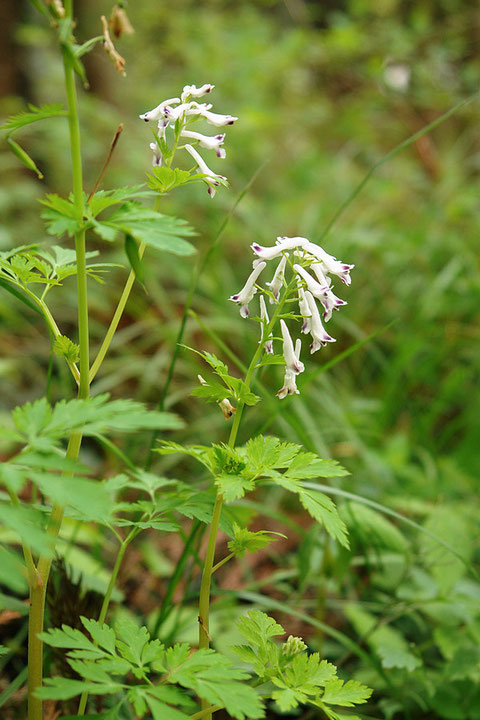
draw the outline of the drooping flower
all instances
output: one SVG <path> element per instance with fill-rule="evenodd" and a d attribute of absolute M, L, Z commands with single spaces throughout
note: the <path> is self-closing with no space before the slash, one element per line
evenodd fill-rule
<path fill-rule="evenodd" d="M 308 290 L 304 292 L 311 314 L 311 321 L 310 332 L 313 341 L 310 347 L 311 354 L 317 351 L 320 347 L 324 346 L 329 342 L 335 342 L 336 340 L 327 333 L 323 327 L 317 305 L 316 304 L 313 296 Z"/>
<path fill-rule="evenodd" d="M 214 196 L 217 188 L 221 183 L 221 181 L 227 182 L 226 177 L 215 173 L 210 169 L 197 151 L 190 145 L 186 143 L 185 148 L 194 159 L 198 166 L 204 176 L 202 179 L 208 184 L 208 191 L 212 198 Z"/>
<path fill-rule="evenodd" d="M 262 342 L 264 328 L 268 326 L 269 322 L 269 318 L 263 294 L 260 297 L 260 316 L 262 321 L 261 330 L 261 338 L 259 342 Z M 272 337 L 272 333 L 270 333 L 268 339 L 264 343 L 264 348 L 267 354 L 273 354 L 273 342 Z"/>
<path fill-rule="evenodd" d="M 240 313 L 242 317 L 246 318 L 249 314 L 248 304 L 253 298 L 257 291 L 255 284 L 260 274 L 266 266 L 266 262 L 260 262 L 253 270 L 242 289 L 239 293 L 232 295 L 229 299 L 240 306 Z"/>
<path fill-rule="evenodd" d="M 299 246 L 298 238 L 278 238 L 275 246 L 271 247 L 264 247 L 254 242 L 251 247 L 255 254 L 260 258 L 264 260 L 269 260 L 280 256 L 284 251 L 293 249 Z"/>
<path fill-rule="evenodd" d="M 291 336 L 285 321 L 281 318 L 280 323 L 283 341 L 283 352 L 286 368 L 295 374 L 299 374 L 304 371 L 304 364 L 299 359 L 296 354 Z M 300 342 L 300 348 L 301 346 L 301 340 Z"/>
<path fill-rule="evenodd" d="M 284 382 L 282 387 L 277 393 L 278 399 L 284 399 L 288 395 L 295 394 L 299 394 L 299 391 L 296 385 L 296 373 L 287 367 L 286 366 L 284 377 Z M 297 338 L 295 346 L 295 355 L 298 361 L 299 361 L 301 349 L 301 340 Z"/>
<path fill-rule="evenodd" d="M 295 272 L 302 277 L 306 284 L 308 289 L 312 295 L 318 299 L 320 299 L 325 296 L 325 295 L 328 290 L 328 285 L 323 286 L 308 273 L 303 267 L 298 264 L 294 264 L 293 267 L 294 272 Z"/>
<path fill-rule="evenodd" d="M 299 279 L 297 276 L 297 288 L 298 294 L 300 315 L 302 316 L 303 320 L 301 331 L 306 334 L 310 332 L 311 326 L 311 312 L 305 295 L 305 291 L 301 284 Z"/>
<path fill-rule="evenodd" d="M 217 157 L 224 158 L 226 157 L 226 152 L 221 146 L 223 145 L 225 134 L 219 134 L 215 136 L 208 136 L 194 131 L 182 130 L 180 136 L 198 140 L 201 147 L 208 149 L 212 149 L 216 151 Z"/>
<path fill-rule="evenodd" d="M 164 101 L 150 111 L 143 114 L 139 115 L 139 118 L 147 122 L 158 120 L 164 117 L 165 113 L 165 108 L 166 106 L 175 104 L 180 102 L 180 98 L 171 98 Z"/>
<path fill-rule="evenodd" d="M 340 306 L 348 305 L 348 303 L 335 295 L 331 289 L 329 288 L 327 292 L 323 298 L 320 298 L 320 302 L 321 302 L 324 308 L 323 318 L 326 323 L 331 319 L 333 309 L 338 311 Z"/>
<path fill-rule="evenodd" d="M 273 294 L 273 298 L 274 299 L 270 298 L 270 303 L 277 302 L 280 294 L 280 291 L 283 286 L 286 262 L 287 262 L 288 254 L 287 252 L 282 258 L 278 265 L 273 278 L 272 281 L 266 283 L 270 289 Z"/>
<path fill-rule="evenodd" d="M 349 264 L 343 263 L 339 261 L 333 256 L 329 254 L 322 248 L 318 245 L 307 240 L 303 246 L 305 250 L 323 263 L 329 273 L 336 275 L 347 285 L 351 284 L 350 271 L 356 266 Z"/>
<path fill-rule="evenodd" d="M 181 95 L 181 101 L 182 103 L 186 102 L 189 97 L 201 97 L 209 93 L 216 87 L 212 84 L 207 83 L 198 88 L 194 85 L 188 85 L 184 86 L 183 91 Z"/>

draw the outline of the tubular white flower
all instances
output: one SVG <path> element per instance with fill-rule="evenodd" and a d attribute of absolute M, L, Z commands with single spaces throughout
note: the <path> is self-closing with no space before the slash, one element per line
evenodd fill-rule
<path fill-rule="evenodd" d="M 265 260 L 269 260 L 280 256 L 284 251 L 294 249 L 299 246 L 298 239 L 296 238 L 288 238 L 278 238 L 276 245 L 270 247 L 262 246 L 256 243 L 252 243 L 251 247 L 257 256 Z"/>
<path fill-rule="evenodd" d="M 283 353 L 286 365 L 286 368 L 295 374 L 298 374 L 304 371 L 304 364 L 300 361 L 295 352 L 292 339 L 285 321 L 281 318 L 280 322 L 283 341 Z M 297 343 L 297 349 L 298 347 L 298 341 Z"/>
<path fill-rule="evenodd" d="M 246 281 L 245 285 L 239 293 L 232 295 L 229 299 L 240 306 L 240 313 L 242 317 L 246 318 L 249 314 L 248 304 L 253 298 L 257 291 L 255 284 L 260 274 L 266 266 L 266 262 L 261 262 L 254 269 Z"/>
<path fill-rule="evenodd" d="M 260 327 L 261 327 L 261 338 L 259 342 L 261 342 L 263 337 L 264 329 L 268 326 L 269 322 L 269 318 L 263 294 L 260 297 L 260 310 L 262 323 Z M 264 348 L 267 354 L 271 354 L 274 352 L 273 347 L 273 342 L 272 337 L 272 333 L 270 333 L 267 340 L 264 343 Z"/>
<path fill-rule="evenodd" d="M 317 245 L 308 241 L 303 246 L 305 250 L 323 263 L 329 273 L 336 275 L 347 285 L 351 284 L 350 272 L 355 266 L 351 264 L 347 264 L 337 260 L 334 256 L 330 255 L 322 248 L 318 245 Z"/>
<path fill-rule="evenodd" d="M 297 264 L 293 264 L 293 271 L 302 277 L 306 284 L 308 289 L 313 296 L 319 299 L 325 296 L 328 290 L 328 286 L 323 286 L 308 273 L 304 268 Z"/>
<path fill-rule="evenodd" d="M 180 102 L 180 98 L 171 98 L 166 100 L 161 103 L 155 108 L 143 114 L 139 115 L 139 118 L 144 120 L 146 122 L 153 120 L 158 120 L 164 116 L 165 112 L 165 106 L 175 104 Z"/>
<path fill-rule="evenodd" d="M 328 272 L 325 266 L 320 262 L 315 262 L 310 265 L 310 269 L 314 272 L 317 278 L 319 283 L 323 286 L 328 287 L 331 285 L 331 279 L 325 274 Z"/>
<path fill-rule="evenodd" d="M 215 136 L 208 136 L 194 131 L 182 130 L 180 134 L 183 137 L 191 138 L 199 141 L 200 146 L 209 149 L 215 150 L 218 157 L 222 158 L 226 158 L 226 152 L 221 146 L 223 145 L 225 134 L 219 134 Z"/>
<path fill-rule="evenodd" d="M 183 91 L 181 95 L 181 102 L 183 103 L 190 97 L 201 97 L 211 92 L 215 86 L 207 83 L 198 88 L 194 85 L 188 85 L 184 86 Z"/>
<path fill-rule="evenodd" d="M 296 376 L 294 372 L 286 367 L 284 378 L 284 382 L 283 386 L 277 393 L 278 399 L 284 399 L 287 395 L 294 394 L 299 394 L 296 384 Z M 301 340 L 297 339 L 295 347 L 295 355 L 298 361 L 299 361 L 301 349 Z"/>
<path fill-rule="evenodd" d="M 210 112 L 211 105 L 201 105 L 197 104 L 196 110 L 192 108 L 191 114 L 195 114 L 200 115 L 205 118 L 208 123 L 213 125 L 217 127 L 228 125 L 232 125 L 239 118 L 234 116 L 230 115 L 221 114 Z"/>
<path fill-rule="evenodd" d="M 226 181 L 226 177 L 215 173 L 208 167 L 203 159 L 197 151 L 190 145 L 186 143 L 185 148 L 193 158 L 197 164 L 202 174 L 206 176 L 204 180 L 209 186 L 208 191 L 211 197 L 213 198 L 215 194 L 215 188 L 220 184 L 220 180 Z"/>
<path fill-rule="evenodd" d="M 174 122 L 183 116 L 184 117 L 201 114 L 200 113 L 199 109 L 206 110 L 210 109 L 213 105 L 209 104 L 204 104 L 200 105 L 194 101 L 183 103 L 174 107 L 165 104 L 164 111 L 164 115 L 170 122 Z"/>
<path fill-rule="evenodd" d="M 317 351 L 320 347 L 324 346 L 329 342 L 333 342 L 337 341 L 327 333 L 323 327 L 318 309 L 313 296 L 308 290 L 305 294 L 311 314 L 311 327 L 310 331 L 313 341 L 310 347 L 311 354 Z"/>
<path fill-rule="evenodd" d="M 299 310 L 303 320 L 301 331 L 306 334 L 310 332 L 311 328 L 311 313 L 305 294 L 305 292 L 297 275 L 297 284 L 299 304 Z"/>
<path fill-rule="evenodd" d="M 319 298 L 324 308 L 323 318 L 326 323 L 331 319 L 333 310 L 338 310 L 340 306 L 347 305 L 347 302 L 336 296 L 330 288 L 323 298 Z"/>
<path fill-rule="evenodd" d="M 149 146 L 153 153 L 152 165 L 155 167 L 158 167 L 162 165 L 162 163 L 163 159 L 162 154 L 158 145 L 156 142 L 152 142 Z"/>
<path fill-rule="evenodd" d="M 273 293 L 274 299 L 270 298 L 270 303 L 278 302 L 280 291 L 283 286 L 285 268 L 288 256 L 288 253 L 284 254 L 277 267 L 273 278 L 271 282 L 266 283 L 269 287 L 272 293 Z"/>

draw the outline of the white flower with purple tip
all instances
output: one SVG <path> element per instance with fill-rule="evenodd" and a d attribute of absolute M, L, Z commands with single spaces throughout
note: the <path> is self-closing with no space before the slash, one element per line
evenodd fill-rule
<path fill-rule="evenodd" d="M 200 146 L 207 149 L 211 149 L 216 151 L 217 157 L 224 158 L 226 157 L 226 153 L 222 146 L 225 138 L 225 134 L 219 134 L 215 136 L 208 136 L 194 131 L 186 130 L 181 130 L 181 136 L 198 141 Z"/>
<path fill-rule="evenodd" d="M 330 342 L 334 342 L 337 341 L 327 333 L 323 327 L 318 309 L 313 296 L 309 291 L 304 291 L 311 314 L 311 323 L 310 332 L 313 341 L 310 347 L 311 355 L 323 346 Z"/>
<path fill-rule="evenodd" d="M 181 95 L 181 102 L 184 103 L 190 97 L 201 97 L 211 92 L 215 86 L 212 84 L 207 83 L 198 88 L 194 85 L 188 85 L 184 86 L 183 91 Z"/>
<path fill-rule="evenodd" d="M 298 277 L 297 278 L 297 286 L 299 305 L 299 310 L 303 320 L 301 331 L 306 334 L 310 332 L 311 326 L 311 313 L 305 294 L 305 292 Z"/>
<path fill-rule="evenodd" d="M 239 293 L 232 295 L 229 299 L 240 306 L 240 313 L 242 317 L 246 318 L 249 314 L 248 304 L 253 298 L 257 291 L 255 284 L 260 274 L 266 266 L 266 262 L 261 262 L 252 272 L 246 282 L 245 285 Z"/>
<path fill-rule="evenodd" d="M 255 254 L 260 258 L 264 260 L 269 260 L 280 256 L 287 250 L 292 250 L 299 246 L 296 238 L 278 238 L 277 245 L 270 247 L 262 246 L 257 243 L 253 243 L 251 247 Z"/>
<path fill-rule="evenodd" d="M 329 254 L 322 248 L 318 245 L 317 245 L 308 241 L 303 246 L 306 251 L 321 261 L 326 268 L 328 273 L 336 275 L 347 285 L 351 284 L 350 272 L 355 266 L 351 264 L 347 264 L 337 260 L 335 257 Z"/>
<path fill-rule="evenodd" d="M 299 394 L 296 384 L 296 374 L 286 366 L 284 377 L 284 383 L 281 389 L 277 393 L 278 399 L 283 399 L 288 395 L 295 394 Z M 298 361 L 300 360 L 301 344 L 301 340 L 297 338 L 295 346 L 295 355 Z"/>
<path fill-rule="evenodd" d="M 302 277 L 306 284 L 307 288 L 312 295 L 318 299 L 320 299 L 325 296 L 329 289 L 328 285 L 322 285 L 309 274 L 306 269 L 301 266 L 297 264 L 293 264 L 293 269 L 298 275 Z"/>
<path fill-rule="evenodd" d="M 280 294 L 280 290 L 282 289 L 284 280 L 285 268 L 288 256 L 287 252 L 282 258 L 276 269 L 274 276 L 271 282 L 265 283 L 269 286 L 270 290 L 273 294 L 273 298 L 270 298 L 270 303 L 278 302 Z"/>
<path fill-rule="evenodd" d="M 300 361 L 295 352 L 294 345 L 287 326 L 284 320 L 281 318 L 280 323 L 283 341 L 283 352 L 286 368 L 295 374 L 299 374 L 304 371 L 304 364 Z"/>
<path fill-rule="evenodd" d="M 165 113 L 165 107 L 169 105 L 175 104 L 180 102 L 180 98 L 171 98 L 164 101 L 152 110 L 138 116 L 146 122 L 154 120 L 159 120 L 164 117 Z"/>
<path fill-rule="evenodd" d="M 206 177 L 202 178 L 209 186 L 208 191 L 212 198 L 217 190 L 214 189 L 220 185 L 222 181 L 226 182 L 226 177 L 215 173 L 210 169 L 197 151 L 190 145 L 186 143 L 185 148 L 193 158 L 197 164 L 201 172 Z"/>
<path fill-rule="evenodd" d="M 326 323 L 331 319 L 333 309 L 338 311 L 340 306 L 347 305 L 347 302 L 336 296 L 330 288 L 323 298 L 319 299 L 324 308 L 323 318 Z"/>

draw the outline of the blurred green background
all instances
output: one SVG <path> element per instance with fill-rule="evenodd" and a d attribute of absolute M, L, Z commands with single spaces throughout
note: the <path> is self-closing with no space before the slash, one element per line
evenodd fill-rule
<path fill-rule="evenodd" d="M 372 166 L 400 143 L 479 88 L 480 9 L 467 0 L 346 0 L 304 3 L 303 0 L 132 1 L 127 10 L 136 34 L 122 37 L 116 46 L 127 61 L 127 78 L 118 76 L 100 47 L 85 59 L 91 91 L 80 93 L 86 189 L 92 188 L 119 122 L 125 127 L 102 187 L 141 183 L 151 164 L 150 132 L 137 116 L 180 92 L 184 84 L 214 83 L 213 108 L 240 118 L 226 133 L 227 158 L 209 165 L 229 178 L 230 190 L 221 189 L 213 201 L 199 183 L 180 189 L 162 201 L 162 211 L 187 218 L 198 231 L 198 256 L 202 259 L 241 192 L 252 183 L 233 212 L 199 284 L 185 338 L 187 345 L 220 353 L 210 333 L 215 332 L 241 362 L 248 364 L 258 340 L 258 325 L 242 319 L 228 297 L 242 286 L 251 266 L 250 243 L 272 244 L 277 235 L 303 235 L 316 242 L 332 217 Z M 333 368 L 304 384 L 300 396 L 250 409 L 240 435 L 261 430 L 268 416 L 268 431 L 340 460 L 352 474 L 340 487 L 384 504 L 433 529 L 470 561 L 478 550 L 476 512 L 480 442 L 478 213 L 480 152 L 478 100 L 474 101 L 380 168 L 335 224 L 323 243 L 327 251 L 355 266 L 351 286 L 338 293 L 349 302 L 327 327 L 338 341 L 305 360 L 308 375 L 372 333 L 385 330 Z M 351 523 L 354 552 L 349 559 L 322 551 L 308 571 L 313 594 L 329 593 L 327 620 L 361 635 L 362 620 L 344 613 L 341 597 L 394 609 L 404 635 L 417 645 L 426 668 L 410 675 L 408 710 L 399 711 L 395 692 L 375 716 L 480 718 L 480 690 L 467 708 L 463 683 L 477 687 L 478 676 L 462 675 L 451 681 L 453 701 L 433 689 L 426 707 L 419 702 L 429 682 L 441 685 L 456 651 L 436 631 L 447 622 L 416 606 L 425 600 L 461 605 L 456 583 L 463 581 L 463 596 L 480 598 L 480 585 L 466 580 L 462 564 L 434 553 L 413 530 L 408 539 L 410 551 L 399 575 L 387 559 L 378 570 L 367 560 L 373 537 L 361 535 L 366 520 Z M 94 383 L 93 392 L 134 397 L 155 406 L 160 397 L 196 260 L 148 252 L 145 289 L 136 286 L 110 353 Z M 0 148 L 0 249 L 35 241 L 46 242 L 38 201 L 46 191 L 67 195 L 71 186 L 66 122 L 56 119 L 33 126 L 18 137 L 46 175 L 42 183 L 21 168 L 4 143 Z M 0 111 L 4 117 L 23 108 L 27 101 L 37 104 L 63 100 L 62 72 L 53 35 L 26 2 L 2 1 L 3 66 Z M 0 295 L 0 377 L 3 411 L 44 394 L 50 342 L 39 319 L 2 291 Z M 196 357 L 182 349 L 166 404 L 187 419 L 188 428 L 175 439 L 202 442 L 226 440 L 228 430 L 218 409 L 188 396 L 201 369 Z M 90 280 L 92 351 L 100 344 L 128 271 L 111 271 L 103 286 Z M 75 339 L 75 280 L 51 294 L 52 310 L 63 332 Z M 78 42 L 101 33 L 100 14 L 110 15 L 110 2 L 83 0 L 77 3 Z M 465 630 L 459 648 L 475 646 L 468 632 L 480 633 L 480 612 L 452 613 L 446 627 Z M 74 392 L 66 371 L 55 361 L 51 395 L 54 400 Z M 105 246 L 92 239 L 90 244 L 111 261 L 126 264 L 122 247 Z M 279 368 L 266 367 L 261 379 L 274 395 L 283 381 Z M 143 437 L 126 450 L 140 458 L 148 445 Z M 444 588 L 434 572 L 439 563 L 453 581 Z M 391 673 L 398 690 L 405 681 L 405 666 Z M 328 577 L 327 590 L 319 588 L 318 569 Z M 364 668 L 367 681 L 382 687 Z M 362 568 L 354 578 L 355 557 Z"/>

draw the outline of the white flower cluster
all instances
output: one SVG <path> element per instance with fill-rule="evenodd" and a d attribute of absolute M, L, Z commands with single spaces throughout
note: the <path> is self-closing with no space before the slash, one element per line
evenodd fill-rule
<path fill-rule="evenodd" d="M 203 148 L 215 151 L 218 158 L 225 158 L 226 154 L 223 146 L 225 134 L 219 134 L 211 136 L 187 129 L 194 122 L 203 119 L 209 124 L 218 127 L 231 125 L 239 118 L 229 115 L 223 115 L 211 111 L 212 105 L 205 103 L 198 103 L 196 99 L 210 93 L 215 86 L 211 84 L 205 84 L 198 88 L 194 85 L 185 85 L 180 97 L 165 100 L 153 109 L 139 116 L 144 122 L 157 121 L 159 130 L 156 134 L 156 141 L 150 144 L 153 154 L 153 166 L 160 166 L 163 162 L 162 143 L 166 142 L 168 128 L 172 128 L 177 143 L 183 138 Z M 212 171 L 192 144 L 187 141 L 185 145 L 178 145 L 178 149 L 185 149 L 193 158 L 208 187 L 208 191 L 211 197 L 215 196 L 216 189 L 219 185 L 226 182 L 226 178 Z"/>
<path fill-rule="evenodd" d="M 303 320 L 302 332 L 311 335 L 310 353 L 336 340 L 328 334 L 324 328 L 316 300 L 323 306 L 323 321 L 327 322 L 331 319 L 333 311 L 348 303 L 334 295 L 331 275 L 336 275 L 346 286 L 351 284 L 350 272 L 355 265 L 343 263 L 328 253 L 320 246 L 302 237 L 278 237 L 275 245 L 271 247 L 264 247 L 255 243 L 251 246 L 256 256 L 253 262 L 253 270 L 241 291 L 229 299 L 238 304 L 242 317 L 246 318 L 249 314 L 249 304 L 258 290 L 265 292 L 256 282 L 270 260 L 281 258 L 271 281 L 266 283 L 271 304 L 279 301 L 282 288 L 285 288 L 285 272 L 288 261 L 296 279 L 299 313 Z M 280 323 L 283 342 L 283 352 L 285 363 L 285 372 L 284 385 L 277 394 L 280 400 L 287 395 L 299 392 L 296 386 L 296 376 L 304 370 L 304 365 L 300 360 L 301 340 L 297 339 L 294 345 L 285 321 L 281 318 Z M 260 297 L 260 317 L 262 321 L 262 340 L 264 334 L 263 329 L 270 323 L 263 293 Z M 273 339 L 270 334 L 264 344 L 264 348 L 267 353 L 273 353 Z M 293 251 L 293 259 L 289 258 Z"/>

